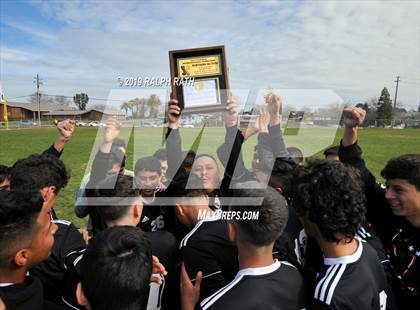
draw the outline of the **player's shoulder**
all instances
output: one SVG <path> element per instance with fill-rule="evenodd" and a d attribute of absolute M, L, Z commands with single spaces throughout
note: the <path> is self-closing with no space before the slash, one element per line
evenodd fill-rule
<path fill-rule="evenodd" d="M 303 291 L 303 280 L 299 272 L 294 266 L 287 262 L 283 261 L 277 261 L 269 266 L 258 268 L 250 268 L 240 270 L 233 281 L 207 298 L 202 301 L 200 305 L 202 309 L 259 309 L 263 307 L 269 308 L 272 305 L 277 305 L 283 302 L 291 309 L 298 309 L 298 304 L 306 302 L 306 296 L 302 296 L 298 293 Z M 302 301 L 298 300 L 302 297 Z"/>
<path fill-rule="evenodd" d="M 191 245 L 202 247 L 206 244 L 229 244 L 231 243 L 229 239 L 227 222 L 225 220 L 215 219 L 210 219 L 208 220 L 203 220 L 197 223 L 193 229 L 183 238 L 180 244 L 180 248 L 185 247 Z"/>

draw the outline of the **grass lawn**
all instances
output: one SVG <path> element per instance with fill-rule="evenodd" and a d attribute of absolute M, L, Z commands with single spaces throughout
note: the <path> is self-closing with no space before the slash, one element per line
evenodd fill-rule
<path fill-rule="evenodd" d="M 364 151 L 364 157 L 368 166 L 380 180 L 380 171 L 390 157 L 408 153 L 420 153 L 420 129 L 359 129 L 359 141 Z M 59 217 L 73 221 L 78 226 L 85 226 L 86 219 L 78 219 L 74 214 L 73 210 L 76 191 L 85 172 L 97 134 L 97 128 L 84 128 L 78 127 L 72 139 L 65 148 L 62 158 L 71 173 L 71 179 L 68 185 L 59 196 L 55 208 Z M 38 129 L 0 130 L 0 164 L 11 165 L 18 159 L 25 157 L 33 153 L 40 153 L 51 145 L 58 135 L 56 128 L 36 128 Z M 162 137 L 162 128 L 142 128 L 135 132 L 136 144 L 133 148 L 133 134 L 130 139 L 127 154 L 127 168 L 131 169 L 133 165 L 133 152 L 138 157 L 152 154 L 156 150 L 161 147 Z M 224 141 L 224 128 L 208 128 L 205 132 L 198 150 L 199 153 L 206 153 L 215 154 L 216 148 Z M 183 137 L 183 148 L 187 149 L 193 142 L 200 129 L 182 129 Z M 244 157 L 249 166 L 256 140 L 254 136 L 244 146 Z M 305 139 L 307 145 L 315 144 L 315 138 L 319 138 L 321 130 L 309 130 Z M 339 128 L 336 135 L 331 135 L 330 141 L 339 142 L 343 131 Z M 286 142 L 291 146 L 295 143 L 299 143 L 298 139 L 286 136 Z M 125 137 L 129 136 L 130 131 L 122 132 Z"/>

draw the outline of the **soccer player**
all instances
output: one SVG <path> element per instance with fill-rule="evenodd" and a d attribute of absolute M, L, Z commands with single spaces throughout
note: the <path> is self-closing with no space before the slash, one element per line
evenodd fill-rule
<path fill-rule="evenodd" d="M 235 216 L 229 223 L 229 238 L 234 241 L 238 249 L 239 271 L 231 282 L 200 303 L 200 309 L 304 309 L 306 304 L 304 282 L 298 270 L 287 262 L 279 261 L 272 256 L 274 241 L 279 237 L 286 225 L 288 214 L 285 199 L 272 188 L 261 189 L 261 184 L 254 182 L 246 182 L 240 189 L 234 190 L 234 196 L 243 199 L 242 203 L 238 205 L 231 204 L 229 211 L 240 214 L 246 211 L 260 213 L 257 220 L 246 220 Z M 184 275 L 183 280 L 183 299 L 184 310 L 193 309 L 194 302 L 198 300 L 197 291 Z"/>
<path fill-rule="evenodd" d="M 295 180 L 296 192 L 293 199 L 293 205 L 302 219 L 307 234 L 315 238 L 324 256 L 323 265 L 315 282 L 312 303 L 312 309 L 385 309 L 388 304 L 393 304 L 386 299 L 389 298 L 388 285 L 382 265 L 374 249 L 368 244 L 355 237 L 364 220 L 365 208 L 365 199 L 360 183 L 352 169 L 335 160 L 313 160 L 307 166 Z"/>
<path fill-rule="evenodd" d="M 139 193 L 139 189 L 135 186 L 133 177 L 125 175 L 117 175 L 109 177 L 100 183 L 95 191 L 94 199 L 104 202 L 95 207 L 98 214 L 105 223 L 107 228 L 118 226 L 130 226 L 134 227 L 138 225 L 142 217 L 143 203 Z M 162 274 L 155 274 L 158 286 L 154 285 L 149 300 L 150 307 L 162 307 L 166 309 L 174 308 L 177 299 L 170 299 L 177 296 L 179 279 L 176 277 L 175 266 L 179 264 L 179 259 L 177 245 L 175 238 L 167 231 L 144 232 L 147 239 L 150 241 L 153 255 L 157 257 L 154 259 L 161 263 L 168 269 Z M 164 277 L 168 272 L 169 277 Z"/>
<path fill-rule="evenodd" d="M 362 151 L 358 143 L 357 127 L 363 123 L 366 113 L 362 108 L 346 108 L 343 113 L 345 128 L 339 151 L 340 160 L 357 168 L 364 180 L 364 186 L 367 198 L 367 217 L 380 237 L 389 256 L 395 272 L 395 276 L 393 285 L 396 296 L 397 303 L 400 309 L 415 309 L 420 303 L 420 178 L 420 154 L 401 155 L 388 161 L 381 174 L 386 181 L 386 189 L 377 183 L 375 177 L 367 168 L 362 156 Z"/>
<path fill-rule="evenodd" d="M 198 271 L 201 271 L 203 275 L 200 298 L 202 299 L 210 295 L 225 285 L 233 279 L 238 269 L 237 256 L 237 250 L 235 246 L 229 239 L 227 222 L 220 219 L 220 213 L 214 212 L 209 206 L 209 200 L 205 190 L 199 178 L 192 174 L 188 181 L 188 174 L 179 175 L 172 183 L 170 187 L 171 194 L 174 199 L 177 219 L 191 231 L 181 240 L 180 247 L 184 264 L 190 278 L 195 282 L 195 277 Z"/>
<path fill-rule="evenodd" d="M 165 189 L 162 183 L 162 177 L 161 162 L 156 158 L 151 156 L 149 157 L 145 157 L 137 160 L 134 171 L 136 180 L 136 185 L 140 190 L 140 196 L 143 202 L 143 209 L 142 218 L 139 226 L 145 231 L 172 230 L 174 223 L 174 209 L 170 206 L 160 205 L 156 198 L 163 197 L 165 196 Z"/>
<path fill-rule="evenodd" d="M 7 309 L 48 309 L 48 306 L 44 303 L 43 290 L 43 286 L 38 278 L 27 274 L 30 269 L 45 260 L 50 254 L 54 241 L 54 235 L 57 230 L 57 225 L 52 223 L 50 214 L 51 209 L 44 206 L 44 202 L 39 192 L 0 191 L 0 294 Z"/>
<path fill-rule="evenodd" d="M 10 181 L 10 191 L 38 191 L 41 195 L 44 201 L 43 208 L 47 209 L 51 209 L 53 214 L 53 207 L 58 196 L 69 180 L 69 175 L 63 162 L 55 156 L 47 155 L 32 155 L 24 159 L 19 160 L 13 165 Z M 37 276 L 42 281 L 45 292 L 45 298 L 56 303 L 61 303 L 61 290 L 67 270 L 66 266 L 72 264 L 73 262 L 85 248 L 86 244 L 82 236 L 77 229 L 71 222 L 58 219 L 53 215 L 53 221 L 58 227 L 51 255 L 45 261 L 31 269 L 31 274 Z"/>
<path fill-rule="evenodd" d="M 147 306 L 150 287 L 149 282 L 152 272 L 152 255 L 149 241 L 139 228 L 127 226 L 117 226 L 98 233 L 91 241 L 81 261 L 80 269 L 81 273 L 81 280 L 77 288 L 77 298 L 79 303 L 88 309 L 139 309 L 146 310 Z"/>

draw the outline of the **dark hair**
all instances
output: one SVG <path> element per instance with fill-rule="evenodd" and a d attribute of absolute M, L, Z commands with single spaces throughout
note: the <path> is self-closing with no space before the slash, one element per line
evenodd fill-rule
<path fill-rule="evenodd" d="M 112 175 L 99 183 L 93 193 L 92 197 L 97 198 L 103 198 L 103 204 L 95 206 L 90 206 L 90 208 L 94 208 L 101 221 L 105 223 L 114 221 L 119 219 L 125 215 L 129 207 L 135 203 L 135 201 L 140 195 L 139 189 L 135 187 L 134 179 L 132 176 L 124 175 Z M 100 226 L 98 230 L 101 230 Z"/>
<path fill-rule="evenodd" d="M 338 155 L 339 146 L 333 146 L 331 147 L 327 147 L 329 148 L 325 149 L 323 153 L 325 157 L 329 155 L 335 155 L 339 156 Z"/>
<path fill-rule="evenodd" d="M 281 158 L 276 158 L 270 178 L 268 183 L 271 187 L 276 188 L 282 188 L 282 194 L 287 198 L 291 197 L 292 193 L 292 185 L 294 174 L 297 165 Z"/>
<path fill-rule="evenodd" d="M 303 154 L 301 150 L 299 148 L 295 147 L 287 147 L 287 151 L 288 151 L 290 157 L 298 164 L 304 163 L 303 162 Z"/>
<path fill-rule="evenodd" d="M 294 179 L 294 194 L 292 202 L 298 214 L 302 216 L 307 215 L 310 221 L 316 224 L 326 240 L 330 242 L 338 242 L 344 239 L 353 239 L 355 234 L 364 220 L 366 211 L 365 206 L 365 197 L 361 187 L 361 183 L 352 169 L 339 161 L 320 160 L 311 159 L 306 168 L 301 170 L 299 175 Z"/>
<path fill-rule="evenodd" d="M 282 195 L 270 187 L 262 188 L 262 184 L 254 181 L 240 183 L 240 189 L 233 189 L 234 197 L 242 198 L 248 198 L 240 205 L 231 204 L 229 208 L 230 211 L 242 212 L 246 211 L 255 212 L 259 212 L 258 219 L 248 220 L 238 220 L 234 218 L 233 222 L 239 230 L 239 234 L 241 239 L 255 246 L 264 246 L 269 245 L 277 239 L 283 231 L 286 226 L 288 217 L 287 203 Z M 256 203 L 255 199 L 259 200 L 260 204 Z"/>
<path fill-rule="evenodd" d="M 171 197 L 196 197 L 203 196 L 207 195 L 206 191 L 203 186 L 201 179 L 194 174 L 186 173 L 178 173 L 168 187 L 167 192 Z"/>
<path fill-rule="evenodd" d="M 167 160 L 167 154 L 166 149 L 160 149 L 156 151 L 153 155 L 153 157 L 157 158 L 158 160 L 163 161 Z"/>
<path fill-rule="evenodd" d="M 108 229 L 99 233 L 91 240 L 81 261 L 80 268 L 80 277 L 83 290 L 86 297 L 93 309 L 146 309 L 147 305 L 150 284 L 149 281 L 152 271 L 152 256 L 150 243 L 139 228 L 127 226 L 116 226 Z"/>
<path fill-rule="evenodd" d="M 148 156 L 150 157 L 145 157 L 141 158 L 136 162 L 134 171 L 136 176 L 137 176 L 139 172 L 145 170 L 143 171 L 157 172 L 159 176 L 161 173 L 161 165 L 160 161 L 156 158 L 152 156 Z"/>
<path fill-rule="evenodd" d="M 11 172 L 12 168 L 4 165 L 0 165 L 0 183 L 4 182 L 6 179 L 10 177 Z"/>
<path fill-rule="evenodd" d="M 401 179 L 405 180 L 416 187 L 417 190 L 420 191 L 420 154 L 407 154 L 397 157 L 393 158 L 389 160 L 385 167 L 381 172 L 381 176 L 387 179 Z"/>
<path fill-rule="evenodd" d="M 9 191 L 0 191 L 0 270 L 9 267 L 11 256 L 15 254 L 26 241 L 28 237 L 32 236 L 34 232 L 38 227 L 36 223 L 38 215 L 42 208 L 44 202 L 39 191 L 31 192 Z"/>
<path fill-rule="evenodd" d="M 17 189 L 28 190 L 33 191 L 40 190 L 48 186 L 55 186 L 55 193 L 57 193 L 67 185 L 70 175 L 62 161 L 58 158 L 54 156 L 44 154 L 42 155 L 32 155 L 26 158 L 18 160 L 13 166 L 10 181 L 10 187 L 12 190 Z"/>

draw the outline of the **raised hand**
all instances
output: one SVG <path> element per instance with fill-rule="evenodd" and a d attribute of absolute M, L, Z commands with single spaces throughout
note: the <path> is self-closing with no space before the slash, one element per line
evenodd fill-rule
<path fill-rule="evenodd" d="M 168 103 L 168 114 L 167 116 L 170 128 L 174 129 L 178 128 L 179 124 L 178 123 L 181 113 L 181 110 L 179 106 L 178 105 L 178 100 L 174 99 L 171 99 Z"/>
<path fill-rule="evenodd" d="M 259 132 L 262 133 L 268 133 L 268 127 L 270 123 L 270 116 L 271 116 L 268 110 L 268 107 L 262 107 L 259 109 L 258 128 Z"/>
<path fill-rule="evenodd" d="M 60 137 L 67 141 L 70 139 L 75 129 L 75 120 L 67 119 L 62 121 L 57 124 L 57 128 L 60 134 Z"/>
<path fill-rule="evenodd" d="M 229 127 L 237 126 L 238 119 L 239 113 L 239 107 L 236 100 L 231 93 L 230 93 L 229 97 L 227 101 L 226 112 L 223 114 L 225 114 L 225 118 L 226 126 Z"/>
<path fill-rule="evenodd" d="M 280 111 L 282 103 L 282 98 L 278 95 L 272 92 L 271 92 L 264 96 L 267 105 L 267 109 L 269 113 L 270 117 L 270 125 L 280 124 Z"/>
<path fill-rule="evenodd" d="M 362 124 L 364 120 L 366 115 L 366 111 L 360 108 L 354 107 L 348 107 L 350 108 L 345 108 L 343 111 L 343 120 L 345 127 L 350 128 L 356 127 L 361 125 Z"/>

